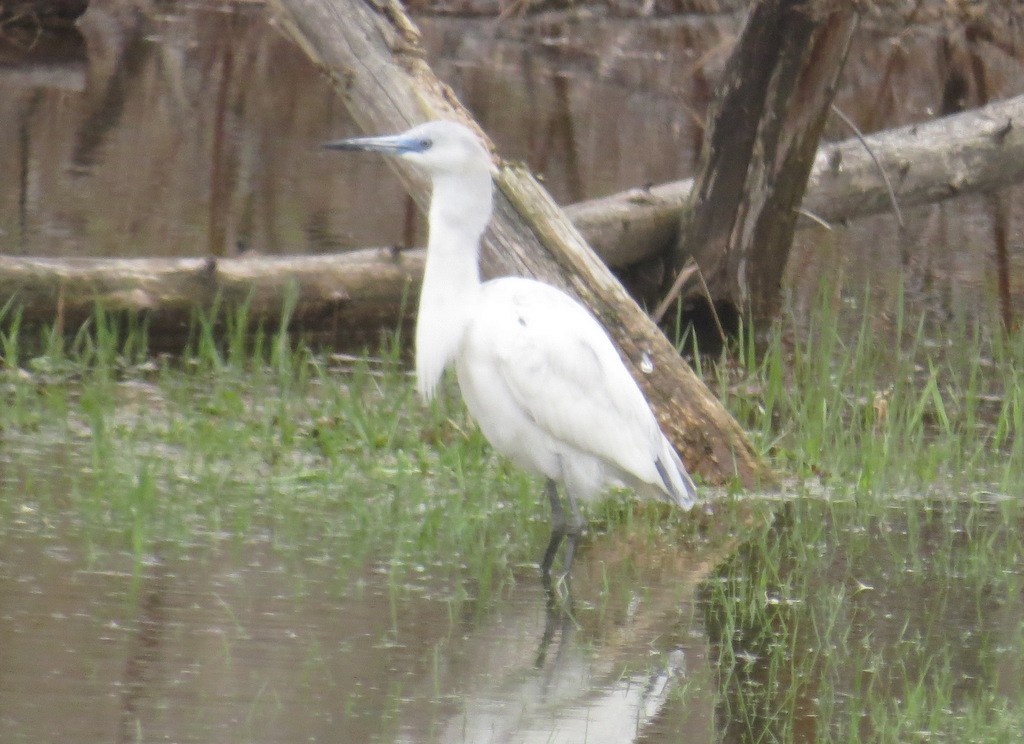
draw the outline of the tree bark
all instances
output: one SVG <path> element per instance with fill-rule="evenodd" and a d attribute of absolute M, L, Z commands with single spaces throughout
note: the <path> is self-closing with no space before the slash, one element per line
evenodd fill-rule
<path fill-rule="evenodd" d="M 661 424 L 690 467 L 707 481 L 721 483 L 737 480 L 749 487 L 775 479 L 751 446 L 740 427 L 678 355 L 672 345 L 629 296 L 604 264 L 596 257 L 563 212 L 524 167 L 497 162 L 495 215 L 485 237 L 484 273 L 530 275 L 564 289 L 587 305 L 607 328 L 650 401 Z M 310 57 L 336 81 L 354 118 L 368 132 L 392 132 L 426 119 L 450 118 L 475 126 L 472 118 L 424 61 L 418 32 L 397 1 L 388 0 L 377 5 L 361 0 L 274 0 L 279 22 Z M 395 164 L 421 207 L 429 197 L 423 178 L 400 163 Z"/>
<path fill-rule="evenodd" d="M 712 108 L 711 125 L 704 142 L 691 211 L 681 229 L 677 255 L 677 269 L 691 256 L 696 261 L 716 305 L 725 299 L 733 306 L 735 318 L 752 317 L 756 327 L 766 328 L 779 310 L 782 279 L 811 165 L 856 25 L 857 14 L 852 3 L 823 0 L 758 0 L 750 11 L 743 32 L 731 56 Z M 701 297 L 696 281 L 688 295 L 684 286 L 683 302 Z"/>

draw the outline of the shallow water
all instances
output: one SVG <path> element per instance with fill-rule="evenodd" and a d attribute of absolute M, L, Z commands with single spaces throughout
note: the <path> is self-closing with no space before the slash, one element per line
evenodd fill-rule
<path fill-rule="evenodd" d="M 175 387 L 125 381 L 106 391 L 105 409 L 89 414 L 83 400 L 74 401 L 70 417 L 4 416 L 0 453 L 0 741 L 553 741 L 624 741 L 665 727 L 666 703 L 677 679 L 708 673 L 698 662 L 707 654 L 692 602 L 696 584 L 724 554 L 721 548 L 677 552 L 625 532 L 603 536 L 578 563 L 571 598 L 545 593 L 534 565 L 522 566 L 496 584 L 459 566 L 463 556 L 399 563 L 387 555 L 396 534 L 385 530 L 380 548 L 365 556 L 358 516 L 344 513 L 345 503 L 316 499 L 312 508 L 302 504 L 294 466 L 270 475 L 245 451 L 228 457 L 199 443 L 186 447 L 137 439 L 147 424 L 186 427 L 193 412 L 180 410 Z M 686 709 L 682 720 L 709 730 L 707 704 Z M 420 490 L 385 496 L 415 511 Z M 352 487 L 320 476 L 307 487 L 325 491 Z M 389 488 L 378 480 L 354 498 L 377 498 Z M 196 391 L 198 409 L 209 410 L 216 395 Z M 210 532 L 210 523 L 223 523 L 225 531 Z"/>
<path fill-rule="evenodd" d="M 679 681 L 708 678 L 706 639 L 696 623 L 686 576 L 643 577 L 643 591 L 595 604 L 579 599 L 593 591 L 585 565 L 577 577 L 577 615 L 552 608 L 533 570 L 525 568 L 516 585 L 484 605 L 458 597 L 463 591 L 433 584 L 429 575 L 391 587 L 386 570 L 371 567 L 342 581 L 317 546 L 281 551 L 268 539 L 201 539 L 186 554 L 176 545 L 171 558 L 106 552 L 94 557 L 65 533 L 21 532 L 16 523 L 8 527 L 0 554 L 0 636 L 4 652 L 0 672 L 0 736 L 6 742 L 85 741 L 563 741 L 618 742 L 653 736 L 670 724 L 709 740 L 712 697 L 673 712 L 666 702 Z"/>
<path fill-rule="evenodd" d="M 1020 553 L 1021 510 L 1013 503 L 898 500 L 863 504 L 805 496 L 748 524 L 724 510 L 725 531 L 747 536 L 741 541 L 650 539 L 623 527 L 593 534 L 577 559 L 570 592 L 547 594 L 533 566 L 522 566 L 493 592 L 441 565 L 396 565 L 371 557 L 354 561 L 343 538 L 302 538 L 303 529 L 278 534 L 273 517 L 232 534 L 193 531 L 189 537 L 150 535 L 141 553 L 125 549 L 125 535 L 55 509 L 77 485 L 80 453 L 61 457 L 9 441 L 0 460 L 0 740 L 7 742 L 76 741 L 274 742 L 313 741 L 422 742 L 747 742 L 766 734 L 788 741 L 820 741 L 827 732 L 886 728 L 870 705 L 905 699 L 918 683 L 943 691 L 950 717 L 972 709 L 983 694 L 1013 706 L 1024 696 L 1024 559 Z"/>
<path fill-rule="evenodd" d="M 733 639 L 719 636 L 731 605 L 751 600 L 743 585 L 757 585 L 767 568 L 750 544 L 709 576 L 721 553 L 645 557 L 624 535 L 597 535 L 574 571 L 571 608 L 564 600 L 551 603 L 532 566 L 518 570 L 515 583 L 478 602 L 470 588 L 414 570 L 394 581 L 386 565 L 338 572 L 337 544 L 276 545 L 272 535 L 197 535 L 193 544 L 168 543 L 165 555 L 115 552 L 28 508 L 5 523 L 0 551 L 0 736 L 5 742 L 92 741 L 702 742 L 755 740 L 758 732 L 841 730 L 866 676 L 898 697 L 915 668 L 941 660 L 948 668 L 953 710 L 986 689 L 1009 701 L 1019 700 L 1024 663 L 1024 568 L 1018 555 L 972 567 L 966 547 L 946 544 L 959 522 L 933 509 L 912 553 L 904 541 L 925 517 L 918 507 L 892 508 L 871 535 L 823 537 L 820 561 L 782 560 L 772 592 L 763 595 L 764 622 L 739 622 Z M 973 520 L 977 539 L 1003 539 L 989 511 L 958 509 Z M 766 665 L 779 645 L 792 650 L 782 656 L 794 671 L 777 677 Z M 783 725 L 787 689 L 799 689 L 802 701 Z M 793 539 L 783 517 L 770 534 L 777 540 Z M 835 612 L 827 631 L 816 625 Z"/>

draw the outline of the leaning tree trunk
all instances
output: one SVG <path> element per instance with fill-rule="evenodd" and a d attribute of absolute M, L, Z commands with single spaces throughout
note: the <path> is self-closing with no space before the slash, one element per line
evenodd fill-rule
<path fill-rule="evenodd" d="M 671 344 L 618 283 L 604 264 L 596 257 L 563 212 L 525 168 L 517 165 L 497 162 L 495 215 L 485 236 L 484 273 L 530 275 L 567 290 L 589 306 L 610 333 L 634 375 L 647 394 L 661 424 L 690 467 L 710 482 L 721 483 L 736 479 L 749 487 L 774 478 L 750 445 L 741 428 L 688 367 Z M 453 92 L 437 79 L 424 60 L 419 33 L 397 1 L 371 2 L 364 0 L 275 0 L 279 21 L 316 64 L 335 80 L 354 118 L 368 132 L 393 132 L 427 119 L 448 118 L 476 126 Z M 427 183 L 402 163 L 396 163 L 412 194 L 422 206 L 428 198 Z"/>
<path fill-rule="evenodd" d="M 740 39 L 731 56 L 712 108 L 712 123 L 704 141 L 689 219 L 681 227 L 677 258 L 679 268 L 692 255 L 703 277 L 714 305 L 731 309 L 733 318 L 752 317 L 756 325 L 773 318 L 780 306 L 781 284 L 802 199 L 819 140 L 856 25 L 855 4 L 844 0 L 758 0 L 751 10 Z M 691 280 L 681 296 L 686 304 L 704 303 L 698 283 Z"/>

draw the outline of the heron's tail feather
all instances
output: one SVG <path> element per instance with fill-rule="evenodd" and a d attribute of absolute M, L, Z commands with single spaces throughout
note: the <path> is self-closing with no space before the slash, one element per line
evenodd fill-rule
<path fill-rule="evenodd" d="M 662 453 L 655 464 L 670 498 L 678 507 L 688 510 L 695 506 L 698 496 L 696 487 L 679 456 L 667 439 L 663 438 Z"/>

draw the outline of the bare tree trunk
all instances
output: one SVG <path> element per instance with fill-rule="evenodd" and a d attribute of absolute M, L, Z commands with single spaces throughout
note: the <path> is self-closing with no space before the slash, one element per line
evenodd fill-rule
<path fill-rule="evenodd" d="M 750 487 L 774 478 L 755 452 L 739 426 L 678 355 L 672 345 L 629 296 L 603 263 L 596 257 L 562 211 L 525 168 L 499 162 L 495 216 L 485 238 L 484 272 L 533 276 L 569 291 L 590 308 L 611 334 L 634 375 L 647 394 L 661 424 L 692 470 L 712 482 L 721 483 L 736 479 Z M 396 0 L 376 4 L 362 0 L 275 0 L 279 22 L 315 62 L 336 80 L 356 121 L 369 132 L 393 132 L 425 119 L 448 118 L 476 126 L 450 89 L 437 79 L 424 60 L 418 32 Z M 422 206 L 429 193 L 422 177 L 398 163 L 400 174 Z"/>
<path fill-rule="evenodd" d="M 691 212 L 682 227 L 677 254 L 680 266 L 689 255 L 696 260 L 715 303 L 731 304 L 736 319 L 750 315 L 761 328 L 778 312 L 781 294 L 781 281 L 791 245 L 799 208 L 820 137 L 858 18 L 853 3 L 822 0 L 758 0 L 751 10 L 740 39 L 730 59 L 712 110 L 712 124 L 704 143 Z M 700 297 L 696 283 L 686 300 Z"/>

